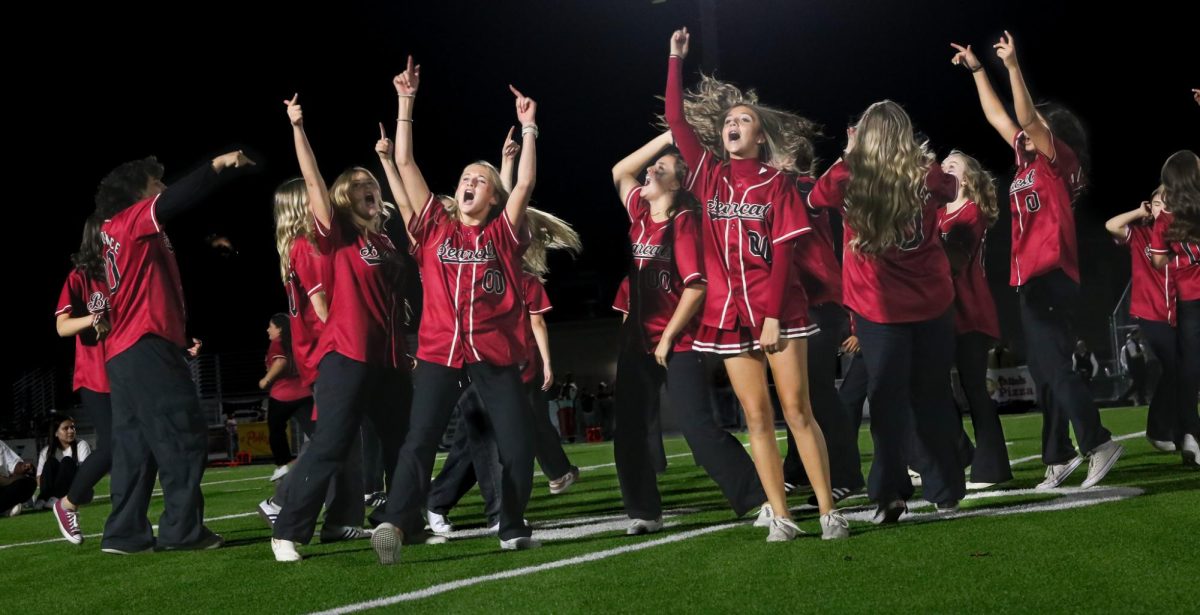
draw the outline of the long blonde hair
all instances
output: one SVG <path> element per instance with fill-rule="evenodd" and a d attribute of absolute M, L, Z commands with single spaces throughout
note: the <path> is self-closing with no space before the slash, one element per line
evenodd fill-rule
<path fill-rule="evenodd" d="M 352 211 L 353 203 L 350 194 L 354 176 L 358 173 L 365 173 L 375 185 L 379 187 L 378 181 L 373 174 L 364 167 L 349 167 L 339 175 L 330 188 L 329 197 L 332 207 L 334 216 L 338 216 L 342 232 L 348 236 L 358 234 L 359 230 L 354 222 Z M 394 205 L 381 201 L 380 206 L 381 215 L 376 222 L 376 226 L 367 230 L 379 233 L 383 232 L 384 223 L 391 217 Z"/>
<path fill-rule="evenodd" d="M 978 206 L 985 219 L 987 227 L 991 227 L 998 220 L 999 210 L 996 185 L 996 181 L 993 175 L 981 166 L 978 160 L 958 150 L 951 150 L 950 156 L 958 155 L 963 161 L 965 166 L 962 181 L 962 192 L 964 196 Z"/>
<path fill-rule="evenodd" d="M 308 194 L 305 182 L 302 178 L 296 178 L 285 181 L 274 191 L 274 213 L 276 245 L 280 260 L 279 264 L 281 279 L 286 285 L 290 272 L 290 254 L 295 238 L 303 236 L 311 243 L 315 243 L 312 215 L 308 206 Z"/>
<path fill-rule="evenodd" d="M 549 250 L 562 249 L 576 257 L 582 250 L 582 243 L 579 235 L 566 221 L 546 212 L 527 206 L 526 215 L 532 237 L 531 243 L 523 256 L 523 268 L 542 279 L 548 272 L 547 254 Z"/>
<path fill-rule="evenodd" d="M 811 174 L 816 161 L 812 139 L 819 134 L 819 125 L 799 115 L 761 104 L 754 88 L 744 91 L 733 85 L 702 74 L 696 88 L 685 92 L 683 101 L 685 118 L 695 131 L 705 148 L 723 158 L 727 158 L 722 139 L 722 129 L 727 112 L 738 105 L 750 108 L 758 118 L 766 141 L 760 147 L 759 160 L 777 169 L 798 174 Z M 664 117 L 659 117 L 659 127 L 669 129 Z"/>
<path fill-rule="evenodd" d="M 896 103 L 886 100 L 871 105 L 863 114 L 856 126 L 856 146 L 846 157 L 851 176 L 845 195 L 846 221 L 856 235 L 849 245 L 856 253 L 872 255 L 881 253 L 891 247 L 901 247 L 919 233 L 927 191 L 925 181 L 930 166 L 935 160 L 926 143 L 915 138 L 911 121 L 903 109 Z"/>

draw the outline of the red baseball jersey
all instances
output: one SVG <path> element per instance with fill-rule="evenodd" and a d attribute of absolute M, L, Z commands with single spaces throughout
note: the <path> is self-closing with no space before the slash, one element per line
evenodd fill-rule
<path fill-rule="evenodd" d="M 318 251 L 327 259 L 333 286 L 326 285 L 329 314 L 320 338 L 315 356 L 317 365 L 328 352 L 336 352 L 352 360 L 384 367 L 408 369 L 405 342 L 401 329 L 404 311 L 403 302 L 400 292 L 403 276 L 403 263 L 390 239 L 384 233 L 346 234 L 336 214 L 329 229 L 315 220 Z"/>
<path fill-rule="evenodd" d="M 1169 212 L 1162 212 L 1154 222 L 1150 250 L 1154 254 L 1169 255 L 1171 259 L 1167 272 L 1167 276 L 1173 276 L 1179 300 L 1190 301 L 1200 300 L 1200 244 L 1192 242 L 1167 242 L 1166 233 L 1174 217 Z"/>
<path fill-rule="evenodd" d="M 633 250 L 633 274 L 637 279 L 637 293 L 627 296 L 626 305 L 636 297 L 640 304 L 627 313 L 637 313 L 649 348 L 645 351 L 653 352 L 675 312 L 685 287 L 693 283 L 706 283 L 702 267 L 701 230 L 697 212 L 685 210 L 677 212 L 673 218 L 657 222 L 653 220 L 649 203 L 641 196 L 642 187 L 636 187 L 627 194 L 625 205 L 631 223 L 629 235 Z M 673 345 L 674 351 L 690 351 L 699 322 L 698 313 L 680 333 Z"/>
<path fill-rule="evenodd" d="M 101 235 L 105 248 L 106 275 L 110 293 L 110 318 L 112 329 L 105 343 L 106 360 L 110 360 L 129 348 L 146 335 L 157 335 L 182 348 L 186 348 L 186 314 L 182 287 L 172 245 L 155 218 L 155 205 L 158 199 L 156 195 L 124 210 L 102 224 Z"/>
<path fill-rule="evenodd" d="M 517 365 L 527 358 L 521 276 L 521 258 L 531 239 L 528 223 L 514 229 L 504 211 L 485 225 L 468 226 L 449 216 L 440 201 L 430 194 L 421 213 L 410 220 L 410 233 L 415 240 L 413 250 L 419 264 L 424 292 L 423 314 L 419 330 L 417 358 L 432 363 L 461 368 L 465 363 L 486 362 L 496 366 Z"/>
<path fill-rule="evenodd" d="M 811 231 L 805 209 L 793 178 L 755 159 L 720 161 L 703 147 L 693 128 L 686 121 L 683 111 L 681 61 L 679 57 L 670 57 L 665 112 L 677 147 L 691 170 L 686 186 L 703 204 L 703 265 L 708 284 L 702 324 L 724 330 L 760 327 L 765 318 L 772 317 L 782 322 L 803 321 L 807 318 L 808 301 L 798 274 L 792 271 L 790 259 L 772 260 L 773 247 L 790 242 Z M 770 283 L 772 269 L 785 267 L 786 279 L 778 285 Z"/>
<path fill-rule="evenodd" d="M 71 317 L 108 313 L 110 305 L 107 281 L 94 280 L 75 268 L 68 275 L 61 291 L 55 317 L 65 313 Z M 86 389 L 99 393 L 110 393 L 110 388 L 105 366 L 105 341 L 99 341 L 91 345 L 84 344 L 81 336 L 77 334 L 73 381 L 73 390 Z"/>
<path fill-rule="evenodd" d="M 1019 132 L 1013 143 L 1018 169 L 1010 187 L 1010 202 L 1012 213 L 1012 259 L 1010 279 L 1010 286 L 1022 286 L 1032 279 L 1060 268 L 1076 283 L 1080 282 L 1076 234 L 1071 197 L 1081 188 L 1082 173 L 1077 157 L 1070 147 L 1052 136 L 1055 151 L 1052 159 L 1040 153 L 1030 154 L 1024 151 L 1025 132 Z"/>
<path fill-rule="evenodd" d="M 843 285 L 846 307 L 870 321 L 878 323 L 897 323 L 925 321 L 942 316 L 954 301 L 954 289 L 948 261 L 938 238 L 938 210 L 957 195 L 957 179 L 942 172 L 938 164 L 931 164 L 924 183 L 927 193 L 920 220 L 914 220 L 914 233 L 899 246 L 893 246 L 877 255 L 859 255 L 849 246 L 855 235 L 848 221 L 844 221 Z M 844 161 L 839 160 L 818 180 L 809 198 L 811 206 L 825 208 L 845 208 L 845 192 L 851 178 L 850 170 Z"/>
<path fill-rule="evenodd" d="M 544 314 L 552 309 L 552 305 L 539 278 L 532 274 L 522 271 L 521 276 L 525 308 L 528 315 Z M 531 325 L 532 318 L 525 318 L 527 356 L 522 371 L 522 382 L 527 383 L 533 382 L 543 365 L 541 354 Z"/>
<path fill-rule="evenodd" d="M 1135 224 L 1126 226 L 1126 237 L 1115 239 L 1117 243 L 1127 245 L 1130 251 L 1131 263 L 1130 316 L 1144 320 L 1169 323 L 1173 327 L 1176 323 L 1175 303 L 1177 295 L 1174 266 L 1170 265 L 1161 270 L 1154 267 L 1152 259 L 1152 245 L 1154 234 L 1154 222 L 1147 224 Z"/>
<path fill-rule="evenodd" d="M 968 257 L 958 274 L 952 274 L 955 294 L 955 324 L 956 334 L 980 332 L 999 340 L 1000 332 L 996 308 L 985 274 L 985 254 L 987 221 L 976 202 L 968 201 L 952 213 L 945 206 L 938 210 L 939 231 L 944 245 L 949 249 L 955 249 Z"/>
<path fill-rule="evenodd" d="M 841 305 L 843 301 L 842 272 L 841 264 L 836 256 L 830 209 L 811 208 L 807 206 L 809 196 L 815 184 L 815 180 L 808 176 L 797 176 L 796 181 L 800 194 L 807 207 L 806 211 L 813 233 L 797 242 L 793 256 L 793 266 L 798 273 L 807 295 L 809 305 L 815 306 L 830 303 Z"/>
<path fill-rule="evenodd" d="M 311 301 L 313 294 L 326 291 L 325 282 L 330 276 L 326 268 L 328 261 L 306 237 L 298 236 L 293 241 L 289 254 L 289 271 L 285 291 L 287 295 L 292 341 L 292 355 L 297 373 L 304 384 L 310 386 L 315 383 L 319 361 L 318 348 L 324 324 L 317 315 Z"/>
<path fill-rule="evenodd" d="M 284 373 L 270 384 L 269 398 L 283 402 L 291 402 L 312 396 L 311 388 L 303 383 L 296 369 L 296 362 L 286 353 L 281 339 L 271 340 L 265 360 L 266 368 L 270 369 L 275 360 L 281 358 L 288 361 L 288 365 Z"/>

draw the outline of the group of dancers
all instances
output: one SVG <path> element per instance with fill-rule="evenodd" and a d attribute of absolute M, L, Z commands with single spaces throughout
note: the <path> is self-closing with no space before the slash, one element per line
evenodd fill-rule
<path fill-rule="evenodd" d="M 697 464 L 709 475 L 738 517 L 753 513 L 768 542 L 789 541 L 804 533 L 792 514 L 776 433 L 775 400 L 787 425 L 790 456 L 803 466 L 822 539 L 843 539 L 852 532 L 837 502 L 865 488 L 880 524 L 898 522 L 915 490 L 909 469 L 920 475 L 923 497 L 944 511 L 956 509 L 971 483 L 989 486 L 1012 479 L 1003 430 L 985 383 L 987 351 L 1000 332 L 983 265 L 986 233 L 1000 213 L 995 178 L 971 156 L 955 149 L 939 161 L 901 106 L 888 100 L 872 104 L 847 131 L 843 155 L 817 176 L 811 120 L 761 103 L 756 94 L 704 75 L 692 91 L 683 89 L 690 34 L 684 28 L 671 34 L 661 132 L 612 167 L 612 180 L 629 225 L 632 262 L 614 307 L 624 313 L 617 366 L 613 452 L 630 535 L 661 531 L 659 391 L 663 384 Z M 393 82 L 398 102 L 394 143 L 383 128 L 374 149 L 392 201 L 372 170 L 352 166 L 327 184 L 317 163 L 298 96 L 284 102 L 301 174 L 275 192 L 276 241 L 289 313 L 272 319 L 265 388 L 271 391 L 272 411 L 298 417 L 308 443 L 259 511 L 272 527 L 271 549 L 277 561 L 299 561 L 323 511 L 322 542 L 369 538 L 381 564 L 396 563 L 403 545 L 445 542 L 449 508 L 478 479 L 501 550 L 540 547 L 525 516 L 536 457 L 554 493 L 564 493 L 580 476 L 563 451 L 540 395 L 554 383 L 545 314 L 546 250 L 582 248 L 569 223 L 528 206 L 538 178 L 538 103 L 510 85 L 520 130 L 508 132 L 499 167 L 483 159 L 465 166 L 447 195 L 432 191 L 414 157 L 414 113 L 422 71 L 411 59 Z M 100 547 L 108 553 L 219 548 L 224 540 L 205 526 L 200 481 L 207 459 L 207 425 L 187 369 L 184 299 L 167 226 L 253 162 L 238 150 L 207 162 L 168 187 L 154 158 L 123 163 L 102 180 L 59 305 L 58 333 L 78 337 L 75 384 L 100 436 L 69 494 L 52 507 L 64 537 L 80 544 L 79 509 L 111 466 L 112 507 Z M 1071 319 L 1080 284 L 1073 205 L 1087 185 L 1088 148 L 1079 120 L 1059 106 L 1036 106 L 1022 76 L 1013 37 L 1007 33 L 993 46 L 1011 85 L 1012 116 L 970 46 L 956 46 L 952 61 L 973 79 L 986 120 L 1014 152 L 1016 174 L 1008 191 L 1013 225 L 1010 283 L 1019 293 L 1028 362 L 1043 413 L 1043 490 L 1058 487 L 1086 460 L 1085 488 L 1101 482 L 1125 450 L 1104 427 L 1086 385 L 1071 368 Z M 1151 408 L 1152 442 L 1200 464 L 1197 385 L 1200 381 L 1200 158 L 1185 150 L 1168 158 L 1151 201 L 1108 222 L 1108 231 L 1132 249 L 1133 314 L 1165 369 Z M 838 400 L 833 363 L 840 347 L 860 351 L 870 405 L 874 459 L 864 481 L 857 439 L 861 408 L 851 412 Z M 719 355 L 746 419 L 750 453 L 713 419 L 703 353 Z M 386 501 L 366 515 L 360 429 L 366 419 L 380 443 L 388 485 Z M 417 347 L 411 357 L 402 332 L 411 315 L 403 292 L 407 263 L 417 264 L 423 296 Z M 462 408 L 464 437 L 438 481 L 431 483 L 436 453 L 456 404 Z M 975 442 L 966 434 L 950 389 L 955 366 L 969 403 Z M 156 476 L 162 483 L 164 509 L 156 538 L 146 514 Z M 424 134 L 452 149 L 452 130 L 481 129 L 469 116 L 460 126 L 430 126 Z M 843 218 L 842 259 L 838 259 L 830 218 Z M 406 241 L 411 259 L 404 258 L 388 231 Z"/>

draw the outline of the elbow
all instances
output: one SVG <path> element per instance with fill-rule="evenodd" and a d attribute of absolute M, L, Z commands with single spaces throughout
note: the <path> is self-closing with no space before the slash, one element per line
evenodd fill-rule
<path fill-rule="evenodd" d="M 528 195 L 533 191 L 536 182 L 534 177 L 519 177 L 510 192 L 510 194 L 517 194 Z"/>
<path fill-rule="evenodd" d="M 614 185 L 619 185 L 622 179 L 630 175 L 622 169 L 621 165 L 617 165 L 612 168 L 611 173 L 612 181 Z"/>

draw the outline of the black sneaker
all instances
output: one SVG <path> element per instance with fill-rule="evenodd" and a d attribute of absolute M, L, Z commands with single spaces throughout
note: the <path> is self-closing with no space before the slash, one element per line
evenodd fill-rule
<path fill-rule="evenodd" d="M 224 539 L 219 535 L 204 527 L 204 535 L 198 540 L 192 543 L 176 546 L 156 546 L 154 551 L 180 551 L 209 550 L 218 549 L 224 545 Z"/>
<path fill-rule="evenodd" d="M 904 500 L 897 499 L 890 502 L 885 505 L 881 504 L 877 509 L 872 522 L 878 525 L 898 523 L 899 519 L 908 509 Z"/>

